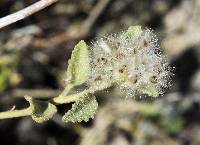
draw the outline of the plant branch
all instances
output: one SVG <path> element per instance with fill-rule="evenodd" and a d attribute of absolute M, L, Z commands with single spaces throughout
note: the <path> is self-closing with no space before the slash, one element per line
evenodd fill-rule
<path fill-rule="evenodd" d="M 62 104 L 74 102 L 76 101 L 82 96 L 89 93 L 93 94 L 94 93 L 97 91 L 100 91 L 110 87 L 114 84 L 116 83 L 114 82 L 109 82 L 111 83 L 105 82 L 103 83 L 97 87 L 92 87 L 81 92 L 73 94 L 68 95 L 70 94 L 68 94 L 70 90 L 74 87 L 72 84 L 69 84 L 60 95 L 56 97 L 51 100 L 53 104 Z"/>
<path fill-rule="evenodd" d="M 32 44 L 33 46 L 38 47 L 50 47 L 61 44 L 62 43 L 67 41 L 72 40 L 82 39 L 87 36 L 92 28 L 96 21 L 103 12 L 103 11 L 107 6 L 111 0 L 98 0 L 98 2 L 90 12 L 89 16 L 84 21 L 80 28 L 73 28 L 73 27 L 68 29 L 67 32 L 63 32 L 54 36 L 50 38 L 45 38 L 43 39 L 39 38 L 35 38 Z"/>
<path fill-rule="evenodd" d="M 35 99 L 48 99 L 52 98 L 56 96 L 58 96 L 58 95 L 60 92 L 60 90 L 48 89 L 42 88 L 44 89 L 15 89 L 9 93 L 7 94 L 9 95 L 17 98 L 21 98 L 25 96 L 23 95 L 26 94 L 28 96 L 30 96 Z"/>
<path fill-rule="evenodd" d="M 59 104 L 68 103 L 76 101 L 79 97 L 80 93 L 69 95 L 67 95 L 74 86 L 75 85 L 69 84 L 68 84 L 60 95 L 52 99 L 52 102 L 55 104 Z"/>
<path fill-rule="evenodd" d="M 99 86 L 98 89 L 91 88 L 78 93 L 68 95 L 70 91 L 74 86 L 73 84 L 68 84 L 61 94 L 58 96 L 50 100 L 50 102 L 54 104 L 55 105 L 69 103 L 77 101 L 80 97 L 86 94 L 90 93 L 94 93 L 95 91 L 102 90 L 111 86 L 112 82 L 111 84 L 105 84 L 107 83 L 103 84 L 101 85 L 103 86 Z M 3 119 L 13 118 L 27 116 L 32 115 L 32 111 L 31 107 L 29 107 L 24 109 L 18 110 L 12 110 L 12 109 L 8 111 L 4 112 L 0 112 L 0 120 Z"/>
<path fill-rule="evenodd" d="M 28 116 L 31 115 L 32 111 L 30 107 L 20 110 L 12 110 L 4 112 L 0 112 L 0 119 L 17 118 L 16 117 Z"/>
<path fill-rule="evenodd" d="M 32 5 L 25 8 L 17 12 L 4 17 L 0 19 L 0 28 L 2 28 L 16 22 L 25 18 L 41 10 L 54 3 L 58 1 L 59 0 L 41 0 L 33 4 Z"/>
<path fill-rule="evenodd" d="M 91 91 L 89 90 L 85 90 L 85 91 L 75 94 L 63 96 L 59 96 L 52 99 L 52 101 L 55 105 L 55 103 L 58 104 L 62 104 L 69 103 L 77 101 L 80 97 L 84 95 L 84 94 L 91 93 Z"/>
<path fill-rule="evenodd" d="M 111 0 L 99 0 L 95 7 L 91 10 L 90 14 L 87 18 L 83 23 L 80 30 L 81 30 L 81 33 L 85 34 L 83 35 L 88 35 L 89 31 L 90 31 L 94 24 L 101 14 L 106 7 L 109 3 Z"/>

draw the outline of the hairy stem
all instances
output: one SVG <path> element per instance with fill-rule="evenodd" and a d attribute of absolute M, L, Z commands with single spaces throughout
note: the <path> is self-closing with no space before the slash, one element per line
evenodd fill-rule
<path fill-rule="evenodd" d="M 114 82 L 110 82 L 110 83 L 105 82 L 100 85 L 101 86 L 96 87 L 92 87 L 88 89 L 81 92 L 69 95 L 70 94 L 68 94 L 70 90 L 74 87 L 72 84 L 67 85 L 67 86 L 64 90 L 59 96 L 52 99 L 51 102 L 54 104 L 62 104 L 69 103 L 77 101 L 80 97 L 86 94 L 91 93 L 93 94 L 94 93 L 97 91 L 100 91 L 110 87 L 110 85 L 111 87 L 113 83 L 114 85 Z"/>
<path fill-rule="evenodd" d="M 91 93 L 91 91 L 89 90 L 85 90 L 85 91 L 75 94 L 70 95 L 60 96 L 53 98 L 52 101 L 54 104 L 62 104 L 69 103 L 77 101 L 80 97 L 84 95 L 84 94 Z"/>
<path fill-rule="evenodd" d="M 79 97 L 77 97 L 81 94 L 80 93 L 69 95 L 68 95 L 70 91 L 74 86 L 73 84 L 68 84 L 63 91 L 59 96 L 52 99 L 52 102 L 55 104 L 59 104 L 68 103 L 76 101 Z"/>
<path fill-rule="evenodd" d="M 111 84 L 105 84 L 107 83 L 103 84 L 99 87 L 95 89 L 96 88 L 91 88 L 78 93 L 73 94 L 69 95 L 70 90 L 75 86 L 72 84 L 68 84 L 61 94 L 57 97 L 56 97 L 49 101 L 55 105 L 69 103 L 77 101 L 79 98 L 86 94 L 90 93 L 94 94 L 93 93 L 97 91 L 102 90 L 111 86 Z M 13 118 L 17 117 L 28 116 L 32 114 L 32 110 L 31 107 L 28 108 L 20 110 L 12 110 L 4 112 L 0 112 L 0 119 Z"/>
<path fill-rule="evenodd" d="M 32 111 L 30 107 L 20 110 L 12 110 L 4 112 L 0 112 L 0 119 L 17 118 L 16 117 L 28 116 L 31 115 Z"/>
<path fill-rule="evenodd" d="M 2 28 L 6 26 L 16 22 L 25 18 L 41 10 L 54 3 L 58 1 L 59 0 L 41 0 L 33 4 L 32 5 L 25 8 L 15 13 L 9 15 L 0 19 L 0 28 Z"/>

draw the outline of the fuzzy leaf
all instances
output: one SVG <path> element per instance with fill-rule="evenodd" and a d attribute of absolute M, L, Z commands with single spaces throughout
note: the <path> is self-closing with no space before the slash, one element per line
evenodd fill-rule
<path fill-rule="evenodd" d="M 30 104 L 30 106 L 32 110 L 32 119 L 38 123 L 42 123 L 49 120 L 49 119 L 53 117 L 53 116 L 57 111 L 57 110 L 56 106 L 50 103 L 45 101 L 35 100 L 29 96 L 25 96 L 25 98 Z"/>
<path fill-rule="evenodd" d="M 78 85 L 82 84 L 83 83 L 88 79 L 90 71 L 90 63 L 89 52 L 87 44 L 82 40 L 75 46 L 75 47 L 72 53 L 71 58 L 68 63 L 69 63 L 68 69 L 67 72 L 67 80 L 69 80 L 71 84 Z"/>
<path fill-rule="evenodd" d="M 141 26 L 130 26 L 127 31 L 126 34 L 131 37 L 138 36 L 139 33 L 142 32 Z"/>
<path fill-rule="evenodd" d="M 157 88 L 154 86 L 156 85 L 150 84 L 143 85 L 145 84 L 141 85 L 137 87 L 137 91 L 142 94 L 146 94 L 152 97 L 158 97 L 159 96 L 159 92 Z"/>
<path fill-rule="evenodd" d="M 73 104 L 71 110 L 70 110 L 64 115 L 62 120 L 65 122 L 74 122 L 72 123 L 84 121 L 87 122 L 90 118 L 94 118 L 94 116 L 96 113 L 97 107 L 98 109 L 98 104 L 94 95 L 90 94 L 87 94 L 82 97 L 77 101 Z"/>

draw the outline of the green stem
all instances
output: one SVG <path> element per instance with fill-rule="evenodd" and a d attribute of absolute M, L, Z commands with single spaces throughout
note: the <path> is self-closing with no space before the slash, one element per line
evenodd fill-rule
<path fill-rule="evenodd" d="M 74 86 L 73 84 L 68 84 L 60 95 L 52 99 L 51 102 L 55 104 L 64 104 L 62 102 L 62 98 L 66 97 L 67 95 Z M 72 100 L 73 100 L 73 99 L 72 98 Z M 67 102 L 66 101 L 66 103 L 67 103 Z"/>
<path fill-rule="evenodd" d="M 108 83 L 106 82 L 97 87 L 92 87 L 79 93 L 68 95 L 69 91 L 74 87 L 72 84 L 69 84 L 59 96 L 52 99 L 51 102 L 54 104 L 62 104 L 74 102 L 78 100 L 79 98 L 85 94 L 92 93 L 92 94 L 97 91 L 103 90 L 109 87 L 113 84 L 115 83 Z"/>
<path fill-rule="evenodd" d="M 79 98 L 85 94 L 92 92 L 88 89 L 89 90 L 86 90 L 82 92 L 76 94 L 61 96 L 59 95 L 58 97 L 54 98 L 53 98 L 52 102 L 55 104 L 61 104 L 74 102 L 78 100 Z"/>
<path fill-rule="evenodd" d="M 0 119 L 17 118 L 16 117 L 28 116 L 32 114 L 32 111 L 30 107 L 27 108 L 19 110 L 13 110 L 4 112 L 0 112 Z"/>
<path fill-rule="evenodd" d="M 68 95 L 70 91 L 74 86 L 73 84 L 68 84 L 61 94 L 59 96 L 52 99 L 51 102 L 56 105 L 56 104 L 60 104 L 69 103 L 77 101 L 80 97 L 84 95 L 84 94 L 93 93 L 97 91 L 102 90 L 111 86 L 111 84 L 103 83 L 105 84 L 103 84 L 97 88 L 91 88 L 87 90 L 82 91 L 82 92 L 70 95 Z M 19 117 L 32 115 L 32 111 L 31 107 L 29 107 L 24 109 L 18 110 L 12 110 L 4 112 L 0 112 L 0 119 L 4 119 L 11 118 Z"/>

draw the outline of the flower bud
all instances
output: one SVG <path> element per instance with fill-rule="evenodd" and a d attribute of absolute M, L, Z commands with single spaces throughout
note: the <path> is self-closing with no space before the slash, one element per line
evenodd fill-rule
<path fill-rule="evenodd" d="M 157 43 L 158 40 L 151 30 L 149 29 L 142 30 L 140 26 L 133 26 L 128 29 L 128 31 L 109 35 L 102 38 L 99 38 L 94 42 L 89 47 L 91 51 L 90 58 L 91 56 L 91 72 L 90 77 L 88 83 L 90 86 L 94 86 L 98 87 L 102 84 L 109 83 L 117 83 L 120 89 L 126 92 L 130 96 L 134 96 L 137 94 L 146 94 L 151 96 L 156 97 L 164 92 L 165 88 L 169 87 L 170 73 L 170 68 L 165 55 L 161 53 L 160 47 Z"/>

